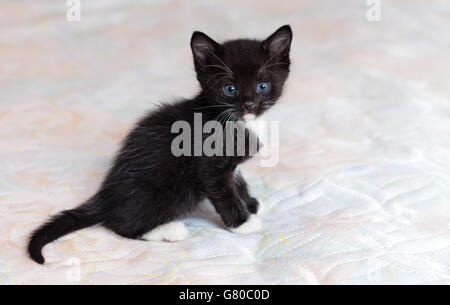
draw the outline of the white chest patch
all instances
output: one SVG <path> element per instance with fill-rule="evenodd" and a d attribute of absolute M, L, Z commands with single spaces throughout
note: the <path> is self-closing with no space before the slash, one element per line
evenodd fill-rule
<path fill-rule="evenodd" d="M 249 129 L 254 133 L 256 134 L 260 142 L 264 145 L 266 136 L 264 132 L 264 122 L 259 118 L 255 118 L 257 117 L 253 114 L 247 114 L 243 116 L 245 126 Z"/>

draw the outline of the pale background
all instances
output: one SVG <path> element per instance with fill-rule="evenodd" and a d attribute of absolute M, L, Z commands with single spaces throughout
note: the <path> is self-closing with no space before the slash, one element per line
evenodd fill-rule
<path fill-rule="evenodd" d="M 381 0 L 381 21 L 369 22 L 366 18 L 368 7 L 365 0 L 305 1 L 146 1 L 82 0 L 81 22 L 67 22 L 65 1 L 11 1 L 1 1 L 0 20 L 0 284 L 39 283 L 82 284 L 107 283 L 190 283 L 296 284 L 371 283 L 450 283 L 450 6 L 448 1 L 414 0 Z M 266 118 L 281 121 L 280 163 L 274 168 L 259 168 L 257 159 L 250 161 L 243 169 L 254 194 L 263 204 L 264 231 L 247 236 L 233 234 L 223 229 L 217 216 L 206 210 L 186 220 L 190 235 L 180 243 L 142 242 L 123 239 L 101 228 L 91 228 L 68 235 L 44 248 L 47 265 L 37 265 L 26 256 L 25 247 L 28 234 L 51 214 L 76 206 L 95 192 L 120 141 L 135 121 L 158 102 L 192 95 L 197 91 L 189 45 L 192 30 L 202 30 L 218 40 L 242 37 L 263 38 L 285 23 L 293 26 L 292 69 L 285 96 Z M 66 264 L 79 261 L 79 269 Z"/>

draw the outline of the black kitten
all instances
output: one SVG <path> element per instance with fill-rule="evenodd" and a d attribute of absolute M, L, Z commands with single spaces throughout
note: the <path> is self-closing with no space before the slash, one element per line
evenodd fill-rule
<path fill-rule="evenodd" d="M 186 121 L 193 127 L 194 113 L 201 113 L 203 121 L 216 120 L 222 124 L 230 120 L 240 121 L 260 115 L 272 106 L 281 95 L 284 83 L 288 76 L 290 63 L 289 54 L 292 37 L 291 28 L 287 25 L 282 27 L 264 41 L 239 39 L 219 44 L 203 33 L 194 31 L 191 41 L 196 73 L 202 90 L 195 98 L 162 106 L 142 119 L 126 138 L 111 168 L 98 192 L 86 202 L 75 209 L 63 211 L 33 232 L 27 249 L 31 258 L 40 264 L 45 263 L 41 251 L 46 244 L 64 235 L 80 229 L 99 224 L 126 238 L 176 241 L 186 237 L 187 231 L 182 222 L 171 222 L 195 208 L 201 200 L 208 198 L 211 202 L 227 227 L 236 232 L 247 233 L 256 230 L 260 225 L 259 219 L 252 215 L 258 211 L 258 201 L 249 195 L 246 182 L 236 170 L 237 165 L 249 158 L 248 154 L 241 156 L 175 156 L 171 150 L 172 141 L 177 135 L 171 132 L 171 127 L 175 121 Z"/>

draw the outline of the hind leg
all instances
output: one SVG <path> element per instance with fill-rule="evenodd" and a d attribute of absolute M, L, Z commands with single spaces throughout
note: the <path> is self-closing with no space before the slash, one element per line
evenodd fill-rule
<path fill-rule="evenodd" d="M 158 240 L 163 240 L 171 242 L 183 240 L 187 237 L 188 233 L 187 229 L 183 223 L 178 221 L 171 221 L 173 222 L 166 223 L 158 226 L 142 236 L 143 240 L 153 241 Z"/>
<path fill-rule="evenodd" d="M 109 210 L 106 218 L 102 225 L 110 229 L 120 235 L 128 238 L 144 240 L 159 240 L 174 241 L 183 240 L 188 235 L 188 231 L 182 222 L 178 221 L 182 216 L 198 203 L 198 199 L 195 193 L 179 192 L 176 194 L 171 193 L 161 197 L 156 196 L 152 193 L 147 193 L 141 196 L 136 190 L 132 198 L 128 198 L 118 205 L 113 209 Z"/>
<path fill-rule="evenodd" d="M 112 229 L 115 233 L 123 237 L 131 239 L 151 241 L 163 240 L 171 242 L 183 240 L 187 237 L 188 233 L 187 229 L 182 222 L 178 221 L 172 221 L 160 225 L 154 226 L 149 226 L 142 228 L 138 231 L 128 231 L 123 228 L 124 227 Z"/>

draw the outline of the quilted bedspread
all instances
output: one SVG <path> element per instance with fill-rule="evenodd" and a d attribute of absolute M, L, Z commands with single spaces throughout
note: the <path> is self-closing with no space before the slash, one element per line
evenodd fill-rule
<path fill-rule="evenodd" d="M 450 283 L 450 6 L 447 0 L 381 0 L 381 20 L 369 22 L 366 17 L 368 7 L 365 0 L 333 1 L 224 1 L 127 1 L 111 0 L 81 1 L 81 21 L 68 22 L 66 1 L 1 1 L 0 22 L 0 284 L 15 284 L 378 284 L 382 283 L 427 284 Z M 287 22 L 293 26 L 292 72 L 282 99 L 264 118 L 280 122 L 279 163 L 274 167 L 261 167 L 257 157 L 241 167 L 253 193 L 263 205 L 263 231 L 247 235 L 234 234 L 224 229 L 219 217 L 207 203 L 184 220 L 189 232 L 188 239 L 177 243 L 135 241 L 122 238 L 101 227 L 92 227 L 65 236 L 43 248 L 46 265 L 38 265 L 27 257 L 25 249 L 29 233 L 51 215 L 76 206 L 95 192 L 123 138 L 138 118 L 161 102 L 194 95 L 197 89 L 189 45 L 192 30 L 202 30 L 221 41 L 242 36 L 262 38 Z"/>

